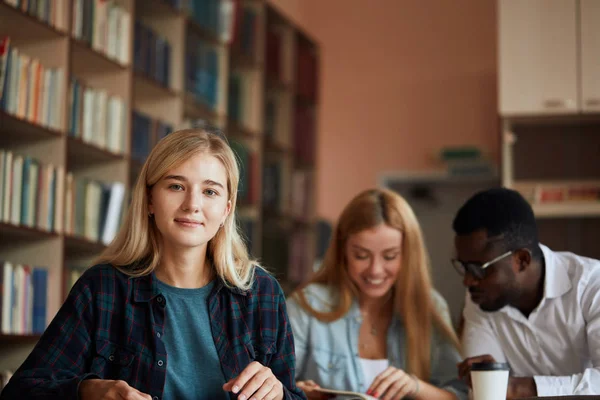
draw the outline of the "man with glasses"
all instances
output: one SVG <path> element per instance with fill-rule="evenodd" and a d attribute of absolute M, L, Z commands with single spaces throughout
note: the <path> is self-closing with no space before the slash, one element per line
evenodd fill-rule
<path fill-rule="evenodd" d="M 489 361 L 508 362 L 511 369 L 508 397 L 552 396 L 578 394 L 600 394 L 600 261 L 569 253 L 553 251 L 539 243 L 536 221 L 531 206 L 517 191 L 498 188 L 477 193 L 462 206 L 454 220 L 456 257 L 452 262 L 468 291 L 464 313 L 464 327 L 462 337 L 463 353 L 467 358 L 458 367 L 460 376 L 468 379 L 470 367 L 474 362 Z"/>

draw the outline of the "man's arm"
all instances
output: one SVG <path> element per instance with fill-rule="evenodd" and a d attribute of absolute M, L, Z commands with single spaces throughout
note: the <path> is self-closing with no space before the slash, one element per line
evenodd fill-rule
<path fill-rule="evenodd" d="M 580 301 L 582 312 L 586 325 L 588 353 L 592 366 L 586 369 L 580 373 L 568 376 L 535 376 L 534 378 L 537 388 L 537 392 L 538 396 L 562 395 L 577 395 L 600 394 L 600 263 L 596 263 L 581 297 Z"/>

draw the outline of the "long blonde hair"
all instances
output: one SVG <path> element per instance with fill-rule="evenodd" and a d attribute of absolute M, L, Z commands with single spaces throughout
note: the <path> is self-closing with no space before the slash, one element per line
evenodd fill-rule
<path fill-rule="evenodd" d="M 359 290 L 349 276 L 345 252 L 347 240 L 351 235 L 377 226 L 383 223 L 402 232 L 402 265 L 394 286 L 394 312 L 402 318 L 407 335 L 407 355 L 408 370 L 422 379 L 428 380 L 431 372 L 430 358 L 433 326 L 437 326 L 450 342 L 458 348 L 459 342 L 455 332 L 435 309 L 432 298 L 432 287 L 429 262 L 421 230 L 415 215 L 408 203 L 399 195 L 387 189 L 374 189 L 361 192 L 346 206 L 341 215 L 321 267 L 310 280 L 292 295 L 306 311 L 323 322 L 332 322 L 344 316 L 350 309 L 355 298 L 358 298 Z M 333 289 L 337 295 L 337 302 L 329 312 L 321 312 L 313 308 L 308 302 L 304 292 L 304 287 L 315 283 L 324 284 Z"/>
<path fill-rule="evenodd" d="M 148 216 L 149 191 L 167 172 L 198 153 L 205 153 L 216 157 L 223 165 L 226 171 L 228 199 L 231 203 L 231 210 L 222 227 L 209 242 L 207 248 L 207 258 L 212 261 L 216 273 L 228 286 L 246 290 L 250 288 L 254 277 L 254 268 L 259 264 L 250 258 L 235 221 L 235 212 L 238 186 L 240 173 L 236 158 L 231 148 L 219 134 L 210 132 L 204 129 L 185 129 L 170 134 L 160 141 L 152 150 L 142 168 L 132 193 L 131 202 L 121 227 L 113 242 L 108 246 L 95 262 L 100 263 L 109 263 L 127 275 L 137 277 L 149 274 L 156 268 L 161 258 L 160 233 L 152 219 Z"/>

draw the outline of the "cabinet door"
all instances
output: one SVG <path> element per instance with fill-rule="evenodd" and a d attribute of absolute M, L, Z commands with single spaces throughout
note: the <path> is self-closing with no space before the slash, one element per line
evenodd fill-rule
<path fill-rule="evenodd" d="M 596 0 L 580 0 L 580 7 L 581 47 L 581 107 L 584 112 L 600 112 L 600 1 Z"/>
<path fill-rule="evenodd" d="M 576 113 L 579 108 L 577 40 L 577 0 L 498 0 L 499 40 L 498 44 L 499 58 L 499 111 L 502 116 L 518 115 L 569 114 Z"/>

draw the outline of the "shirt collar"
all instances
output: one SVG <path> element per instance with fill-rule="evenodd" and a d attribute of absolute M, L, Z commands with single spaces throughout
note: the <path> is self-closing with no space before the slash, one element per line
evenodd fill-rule
<path fill-rule="evenodd" d="M 143 276 L 129 279 L 133 280 L 134 301 L 139 302 L 148 302 L 161 293 L 158 287 L 154 272 Z M 226 285 L 223 280 L 218 277 L 216 279 L 215 286 L 213 289 L 212 294 L 217 294 L 223 289 L 227 290 L 238 295 L 246 296 L 249 292 L 239 289 L 239 288 Z"/>
<path fill-rule="evenodd" d="M 544 298 L 556 298 L 568 292 L 572 287 L 569 275 L 568 276 L 567 266 L 560 262 L 557 258 L 556 254 L 546 246 L 540 244 L 543 254 L 545 262 Z"/>

